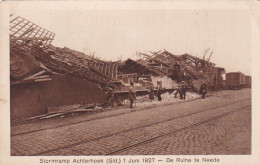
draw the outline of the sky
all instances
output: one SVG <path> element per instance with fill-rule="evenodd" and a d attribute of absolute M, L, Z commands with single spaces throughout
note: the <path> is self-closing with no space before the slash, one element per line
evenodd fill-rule
<path fill-rule="evenodd" d="M 55 33 L 55 38 L 52 44 L 55 46 L 71 48 L 89 54 L 95 52 L 95 56 L 104 60 L 124 60 L 128 58 L 136 59 L 136 52 L 146 52 L 163 50 L 164 49 L 176 55 L 180 55 L 186 53 L 202 58 L 206 49 L 210 48 L 213 53 L 210 61 L 220 67 L 224 67 L 227 72 L 240 71 L 251 76 L 251 23 L 250 14 L 244 9 L 105 9 L 101 10 L 89 9 L 74 10 L 76 9 L 60 10 L 49 9 L 25 10 L 21 9 L 12 11 L 15 16 L 21 16 L 33 22 L 42 27 Z M 209 57 L 209 52 L 205 58 Z"/>

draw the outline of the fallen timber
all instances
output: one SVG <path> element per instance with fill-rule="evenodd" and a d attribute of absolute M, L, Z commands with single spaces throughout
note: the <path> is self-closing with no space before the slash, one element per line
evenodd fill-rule
<path fill-rule="evenodd" d="M 170 79 L 172 83 L 166 88 L 167 83 L 161 80 L 156 80 L 162 82 L 163 89 L 163 93 L 167 92 L 171 93 L 178 88 L 172 85 L 184 80 L 189 83 L 195 80 L 205 80 L 209 84 L 213 83 L 211 75 L 215 66 L 214 63 L 208 62 L 213 52 L 212 51 L 208 60 L 205 60 L 206 52 L 202 59 L 187 54 L 179 55 L 175 55 L 165 50 L 163 50 L 149 54 L 139 52 L 140 59 L 136 60 L 129 59 L 125 61 L 104 61 L 94 57 L 92 54 L 88 55 L 83 53 L 66 47 L 62 48 L 51 45 L 56 33 L 49 31 L 21 17 L 17 17 L 10 20 L 10 49 L 11 63 L 10 61 L 11 86 L 30 83 L 51 82 L 53 75 L 71 75 L 79 78 L 82 80 L 88 80 L 97 84 L 104 93 L 107 93 L 106 101 L 102 103 L 92 103 L 95 105 L 80 104 L 80 107 L 74 108 L 64 109 L 59 112 L 48 113 L 44 115 L 38 115 L 38 118 L 43 119 L 55 117 L 70 114 L 86 112 L 92 112 L 101 108 L 109 106 L 120 105 L 124 100 L 128 99 L 128 90 L 130 82 L 134 82 L 137 94 L 137 96 L 147 95 L 151 87 L 155 88 L 156 84 L 154 77 L 166 77 Z M 32 117 L 31 119 L 36 119 Z"/>
<path fill-rule="evenodd" d="M 25 54 L 29 54 L 34 56 L 38 61 L 48 69 L 64 74 L 66 73 L 75 75 L 81 78 L 90 80 L 102 85 L 113 86 L 113 84 L 116 80 L 117 74 L 117 68 L 120 61 L 110 62 L 99 60 L 89 55 L 67 48 L 62 48 L 56 47 L 51 44 L 54 39 L 55 33 L 49 31 L 37 25 L 30 21 L 18 16 L 10 21 L 10 50 L 11 56 L 19 53 L 22 57 Z M 11 84 L 17 84 L 17 82 Z"/>
<path fill-rule="evenodd" d="M 165 50 L 162 51 L 154 52 L 151 52 L 151 55 L 146 54 L 138 52 L 138 53 L 140 57 L 140 61 L 149 61 L 148 67 L 152 63 L 156 63 L 158 67 L 157 66 L 157 70 L 162 71 L 162 65 L 164 65 L 167 69 L 168 67 L 168 72 L 165 72 L 165 75 L 169 76 L 167 75 L 173 74 L 174 71 L 176 71 L 176 66 L 179 65 L 180 67 L 180 71 L 188 73 L 186 77 L 191 77 L 197 79 L 201 78 L 205 78 L 208 77 L 204 74 L 216 65 L 210 62 L 187 54 L 179 55 L 174 55 L 169 52 Z M 141 57 L 144 56 L 144 58 Z"/>

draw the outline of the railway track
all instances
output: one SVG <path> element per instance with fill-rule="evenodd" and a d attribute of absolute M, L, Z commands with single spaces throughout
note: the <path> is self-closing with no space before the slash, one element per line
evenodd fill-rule
<path fill-rule="evenodd" d="M 56 128 L 64 127 L 66 126 L 78 124 L 91 121 L 107 118 L 112 117 L 120 116 L 125 114 L 132 113 L 132 111 L 128 111 L 124 112 L 117 114 L 100 117 L 97 117 L 92 119 L 88 119 L 75 122 L 67 123 L 69 124 L 64 124 L 56 126 L 52 126 L 47 128 L 45 128 L 29 131 L 24 132 L 20 133 L 17 133 L 11 134 L 11 137 L 16 136 L 23 135 L 25 134 L 37 132 L 51 129 Z M 198 98 L 194 99 L 193 99 L 183 102 L 168 103 L 163 105 L 159 105 L 162 107 L 163 107 L 175 104 L 180 104 L 189 102 L 197 100 Z M 153 107 L 155 106 L 149 106 L 147 107 L 146 107 L 138 109 L 138 111 L 141 111 L 148 110 Z"/>
<path fill-rule="evenodd" d="M 180 116 L 170 118 L 166 120 L 159 121 L 133 128 L 106 135 L 98 137 L 93 139 L 83 140 L 79 142 L 67 145 L 66 145 L 52 149 L 46 150 L 42 152 L 37 152 L 39 153 L 32 154 L 33 156 L 42 155 L 52 152 L 58 151 L 59 150 L 68 148 L 78 145 L 95 141 L 102 139 L 108 138 L 120 134 L 129 132 L 147 127 L 150 127 L 159 124 L 168 122 L 174 120 L 179 119 L 184 117 L 188 117 L 193 115 L 205 112 L 210 111 L 230 105 L 235 104 L 239 102 L 243 101 L 242 100 L 239 100 L 231 103 L 218 106 L 211 108 L 204 109 L 204 110 Z M 107 155 L 110 155 L 115 154 L 128 148 L 130 148 L 149 142 L 161 137 L 166 136 L 172 133 L 180 131 L 206 122 L 212 120 L 219 118 L 223 116 L 231 113 L 240 109 L 242 109 L 246 107 L 248 107 L 251 105 L 247 105 L 247 106 L 237 109 L 231 111 L 227 113 L 222 114 L 218 116 L 215 116 L 210 118 L 191 125 L 180 129 L 179 130 L 175 130 L 169 133 L 163 134 L 160 135 L 141 142 L 139 143 L 134 144 L 127 147 L 125 147 L 116 151 L 108 153 Z M 242 99 L 245 101 L 251 100 L 249 99 Z"/>
<path fill-rule="evenodd" d="M 143 141 L 138 143 L 133 144 L 119 149 L 108 153 L 105 155 L 117 155 L 121 152 L 131 149 L 135 147 L 137 147 L 143 144 L 149 143 L 159 138 L 171 135 L 171 134 L 179 132 L 193 127 L 198 126 L 211 121 L 225 116 L 243 109 L 249 107 L 251 107 L 251 105 L 247 105 L 247 106 L 242 107 L 238 109 L 216 116 L 212 117 L 208 119 L 204 120 L 201 121 L 185 127 L 163 134 L 157 136 Z"/>
<path fill-rule="evenodd" d="M 95 120 L 104 119 L 106 118 L 119 116 L 130 113 L 134 113 L 130 111 L 129 111 L 121 113 L 112 115 L 111 115 L 100 117 L 96 117 L 98 118 L 84 120 L 70 123 L 56 126 L 53 126 L 45 128 L 29 131 L 19 133 L 15 133 L 11 134 L 11 137 L 13 137 L 27 134 L 32 133 L 48 130 L 52 129 L 59 128 L 67 126 L 74 125 L 86 122 L 95 121 Z M 198 99 L 193 99 L 188 101 L 182 102 L 172 103 L 161 105 L 161 107 L 163 107 L 175 104 L 181 104 L 197 100 Z M 230 103 L 222 105 L 222 106 L 226 106 L 232 104 L 234 104 L 241 101 L 246 100 L 250 100 L 250 98 L 248 99 L 241 99 L 237 101 Z M 151 105 L 150 107 L 146 107 L 139 109 L 135 112 L 141 111 L 148 110 L 153 107 Z M 211 109 L 215 109 L 220 107 L 212 107 L 214 108 L 209 108 Z M 205 111 L 206 110 L 204 110 L 196 112 L 197 113 Z M 184 116 L 186 115 L 178 117 L 178 118 L 182 117 L 186 117 Z"/>

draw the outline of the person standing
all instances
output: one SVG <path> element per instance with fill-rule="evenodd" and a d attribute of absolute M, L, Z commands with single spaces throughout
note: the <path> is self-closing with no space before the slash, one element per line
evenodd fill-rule
<path fill-rule="evenodd" d="M 207 86 L 205 82 L 203 81 L 202 80 L 202 84 L 201 84 L 199 93 L 202 95 L 202 99 L 205 99 L 207 91 Z"/>
<path fill-rule="evenodd" d="M 180 83 L 179 82 L 177 90 L 175 94 L 175 98 L 177 98 L 178 92 L 180 94 L 180 98 L 182 98 L 182 93 L 181 95 L 182 89 L 182 84 Z"/>
<path fill-rule="evenodd" d="M 149 97 L 150 101 L 154 100 L 154 92 L 153 85 L 151 85 L 149 93 Z"/>
<path fill-rule="evenodd" d="M 162 101 L 161 94 L 161 87 L 162 89 L 160 81 L 157 81 L 157 91 L 158 101 Z"/>
<path fill-rule="evenodd" d="M 135 99 L 136 101 L 136 92 L 134 88 L 134 84 L 132 81 L 130 84 L 131 86 L 129 88 L 129 96 L 130 104 L 130 108 L 133 108 L 133 103 Z"/>
<path fill-rule="evenodd" d="M 106 104 L 107 106 L 111 105 L 112 101 L 113 103 L 114 96 L 113 89 L 109 87 L 106 87 L 105 92 L 106 100 Z"/>
<path fill-rule="evenodd" d="M 182 95 L 182 97 L 185 101 L 186 98 L 186 94 L 187 88 L 188 87 L 185 81 L 182 81 L 182 93 L 181 91 Z"/>

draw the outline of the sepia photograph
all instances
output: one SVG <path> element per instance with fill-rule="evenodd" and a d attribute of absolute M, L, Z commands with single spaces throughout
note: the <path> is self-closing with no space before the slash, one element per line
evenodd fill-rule
<path fill-rule="evenodd" d="M 7 155 L 18 158 L 29 156 L 39 157 L 38 164 L 122 164 L 195 163 L 221 163 L 221 156 L 253 156 L 253 123 L 252 88 L 255 84 L 253 74 L 253 27 L 254 18 L 244 2 L 232 3 L 224 7 L 220 5 L 213 6 L 184 6 L 171 3 L 147 2 L 139 3 L 135 1 L 128 4 L 126 2 L 94 3 L 68 5 L 57 1 L 49 4 L 35 5 L 25 2 L 14 5 L 8 9 L 7 17 L 8 39 L 8 52 L 5 56 L 8 67 L 6 71 L 9 96 L 8 125 L 10 144 Z M 119 156 L 108 159 L 91 156 Z M 67 159 L 63 156 L 85 156 Z M 196 160 L 188 156 L 201 156 Z M 134 156 L 150 156 L 139 159 Z M 58 158 L 45 156 L 62 156 Z M 157 158 L 152 156 L 168 156 Z M 125 158 L 120 156 L 131 156 Z"/>

